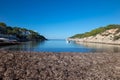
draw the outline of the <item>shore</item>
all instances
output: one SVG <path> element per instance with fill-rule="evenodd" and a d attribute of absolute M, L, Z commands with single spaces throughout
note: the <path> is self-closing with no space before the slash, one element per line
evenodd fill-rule
<path fill-rule="evenodd" d="M 0 46 L 4 46 L 13 45 L 23 44 L 20 42 L 0 42 Z"/>
<path fill-rule="evenodd" d="M 44 52 L 39 53 L 37 52 L 26 52 L 0 51 L 0 79 L 3 80 L 109 80 L 119 80 L 120 78 L 120 54 L 118 53 L 66 53 L 56 53 L 48 52 L 50 53 Z"/>
<path fill-rule="evenodd" d="M 76 38 L 76 39 L 69 38 L 68 41 L 74 41 L 78 43 L 78 44 L 82 42 L 90 43 L 94 43 L 107 44 L 116 45 L 120 45 L 120 41 L 118 40 L 115 41 L 111 40 L 106 40 L 94 39 L 87 38 L 79 39 Z"/>

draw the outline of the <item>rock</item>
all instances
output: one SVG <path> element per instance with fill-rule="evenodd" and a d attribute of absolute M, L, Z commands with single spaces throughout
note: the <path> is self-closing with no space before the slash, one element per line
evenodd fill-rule
<path fill-rule="evenodd" d="M 113 53 L 97 53 L 92 54 L 84 53 L 85 54 L 77 53 L 45 53 L 23 52 L 4 51 L 0 53 L 0 79 L 3 80 L 102 80 L 118 80 L 120 77 L 119 75 L 120 69 L 119 70 L 120 64 L 120 57 L 119 59 L 120 54 L 116 53 L 115 52 L 113 56 Z"/>

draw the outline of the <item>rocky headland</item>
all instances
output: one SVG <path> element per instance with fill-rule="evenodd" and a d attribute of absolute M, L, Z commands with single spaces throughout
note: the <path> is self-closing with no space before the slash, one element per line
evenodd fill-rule
<path fill-rule="evenodd" d="M 2 42 L 6 43 L 10 42 L 8 43 L 15 42 L 21 42 L 32 41 L 36 41 L 37 40 L 42 41 L 47 40 L 43 35 L 39 34 L 39 33 L 32 30 L 26 29 L 27 28 L 15 27 L 9 26 L 6 24 L 2 22 L 0 22 L 0 44 Z"/>
<path fill-rule="evenodd" d="M 70 38 L 67 39 L 69 40 L 76 41 L 78 43 L 83 42 L 96 43 L 111 44 L 120 45 L 120 26 L 118 25 L 112 25 L 105 27 L 96 29 L 91 31 L 92 32 L 88 32 L 84 34 L 79 34 L 74 36 Z"/>

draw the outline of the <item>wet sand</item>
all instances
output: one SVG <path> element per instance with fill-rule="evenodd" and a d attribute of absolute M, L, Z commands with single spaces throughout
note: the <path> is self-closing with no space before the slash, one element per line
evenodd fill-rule
<path fill-rule="evenodd" d="M 113 53 L 109 52 L 103 53 L 65 53 L 56 53 L 48 52 L 50 53 L 44 52 L 39 53 L 35 52 L 29 52 L 5 51 L 0 51 L 0 80 L 120 80 L 120 53 Z"/>

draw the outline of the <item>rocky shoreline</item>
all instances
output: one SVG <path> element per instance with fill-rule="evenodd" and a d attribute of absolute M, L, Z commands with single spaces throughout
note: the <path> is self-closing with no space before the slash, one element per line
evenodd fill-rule
<path fill-rule="evenodd" d="M 97 40 L 93 39 L 95 40 L 89 38 L 77 39 L 78 38 L 74 39 L 70 38 L 67 40 L 72 41 L 74 41 L 78 43 L 78 44 L 82 42 L 83 44 L 83 42 L 88 43 L 93 43 L 106 44 L 116 45 L 120 45 L 120 41 L 116 40 L 118 41 L 109 40 L 107 41 L 108 40 L 104 40 L 96 39 Z"/>
<path fill-rule="evenodd" d="M 120 78 L 120 54 L 118 53 L 78 53 L 64 53 L 40 52 L 30 52 L 6 51 L 0 51 L 0 80 L 109 80 L 119 80 Z"/>
<path fill-rule="evenodd" d="M 23 43 L 21 42 L 0 42 L 0 46 L 4 46 L 13 45 L 18 45 Z"/>
<path fill-rule="evenodd" d="M 82 38 L 68 38 L 68 40 L 72 41 L 76 41 L 78 43 L 85 42 L 92 43 L 96 43 L 109 44 L 116 45 L 120 45 L 120 30 L 119 32 L 120 29 L 116 28 L 117 29 L 110 29 L 103 32 L 95 35 L 93 36 L 86 37 Z"/>

